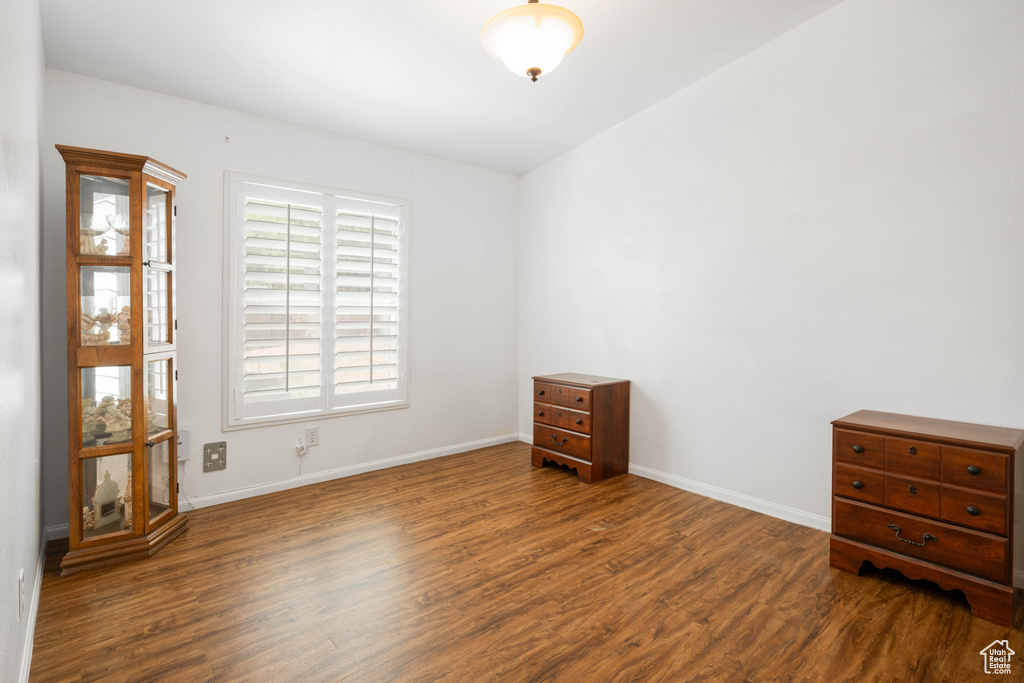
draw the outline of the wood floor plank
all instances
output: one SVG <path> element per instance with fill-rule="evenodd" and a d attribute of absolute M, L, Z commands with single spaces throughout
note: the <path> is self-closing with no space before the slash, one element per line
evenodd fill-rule
<path fill-rule="evenodd" d="M 1016 655 L 1014 671 L 1024 673 L 1023 633 L 972 618 L 963 597 L 870 566 L 860 578 L 828 568 L 828 535 L 630 475 L 587 486 L 564 467 L 533 468 L 528 444 L 508 444 L 193 511 L 188 532 L 145 561 L 59 577 L 60 543 L 49 547 L 34 642 L 31 682 L 136 681 L 309 681 L 573 681 L 964 681 L 985 680 L 979 651 L 995 639 L 1009 638 Z"/>

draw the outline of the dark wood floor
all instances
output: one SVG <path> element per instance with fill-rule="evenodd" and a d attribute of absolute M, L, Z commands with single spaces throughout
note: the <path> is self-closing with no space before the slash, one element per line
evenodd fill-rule
<path fill-rule="evenodd" d="M 60 578 L 57 551 L 49 553 L 36 628 L 31 682 L 48 681 L 303 681 L 789 681 L 902 681 L 985 680 L 979 649 L 1004 637 L 1017 652 L 1013 674 L 1024 673 L 1023 635 L 971 617 L 963 597 L 877 570 L 859 578 L 828 569 L 828 535 L 630 475 L 587 487 L 565 469 L 531 467 L 528 445 L 509 444 L 194 511 L 190 530 L 150 560 Z"/>

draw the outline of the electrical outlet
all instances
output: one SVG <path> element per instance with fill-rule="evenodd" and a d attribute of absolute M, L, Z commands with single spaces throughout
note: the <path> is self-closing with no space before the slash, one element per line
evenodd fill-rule
<path fill-rule="evenodd" d="M 186 427 L 181 427 L 178 429 L 177 440 L 177 458 L 178 464 L 190 458 L 190 436 L 191 430 Z"/>
<path fill-rule="evenodd" d="M 203 471 L 208 472 L 222 470 L 226 469 L 226 441 L 204 444 L 203 451 Z"/>
<path fill-rule="evenodd" d="M 18 585 L 19 607 L 18 617 L 19 623 L 22 621 L 26 605 L 25 584 L 25 572 L 23 567 L 19 571 Z"/>
<path fill-rule="evenodd" d="M 305 444 L 307 447 L 311 447 L 319 445 L 319 436 L 318 427 L 313 427 L 305 429 Z"/>

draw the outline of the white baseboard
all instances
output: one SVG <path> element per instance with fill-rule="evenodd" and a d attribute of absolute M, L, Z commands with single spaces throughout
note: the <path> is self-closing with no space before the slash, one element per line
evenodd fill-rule
<path fill-rule="evenodd" d="M 694 493 L 761 513 L 780 519 L 827 532 L 831 532 L 831 522 L 830 518 L 714 486 L 681 477 L 631 463 L 629 469 L 630 473 Z"/>
<path fill-rule="evenodd" d="M 269 482 L 248 487 L 212 494 L 195 496 L 179 497 L 178 506 L 180 511 L 186 511 L 286 490 L 378 470 L 483 448 L 518 441 L 521 435 L 514 433 L 422 451 L 299 476 L 280 481 Z"/>
<path fill-rule="evenodd" d="M 518 440 L 525 443 L 532 444 L 533 442 L 533 438 L 532 434 L 520 433 L 518 435 Z"/>
<path fill-rule="evenodd" d="M 51 538 L 48 529 L 41 534 L 39 552 L 37 560 L 36 571 L 25 616 L 27 623 L 19 677 L 19 683 L 28 683 L 29 679 L 34 642 L 34 633 L 41 596 L 41 587 L 45 561 L 47 541 Z M 68 525 L 64 525 L 66 529 Z"/>

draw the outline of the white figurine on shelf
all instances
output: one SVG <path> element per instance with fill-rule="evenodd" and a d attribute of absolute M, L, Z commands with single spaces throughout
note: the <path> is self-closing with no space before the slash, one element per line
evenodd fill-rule
<path fill-rule="evenodd" d="M 130 420 L 121 419 L 109 424 L 108 429 L 111 433 L 107 443 L 120 443 L 129 441 L 131 438 L 131 424 Z"/>
<path fill-rule="evenodd" d="M 106 239 L 96 240 L 99 236 L 104 234 L 105 230 L 92 228 L 92 215 L 82 215 L 80 229 L 80 249 L 82 254 L 93 255 L 99 255 L 106 254 L 108 247 Z"/>
<path fill-rule="evenodd" d="M 97 487 L 93 497 L 94 505 L 97 515 L 95 523 L 96 527 L 102 527 L 120 521 L 122 517 L 117 504 L 117 500 L 120 494 L 119 485 L 111 479 L 109 471 L 105 471 L 103 480 Z"/>
<path fill-rule="evenodd" d="M 83 311 L 81 314 L 81 330 L 83 338 L 83 341 L 87 342 L 90 337 L 89 330 L 93 329 L 96 325 L 96 321 L 88 314 Z"/>
<path fill-rule="evenodd" d="M 153 434 L 159 431 L 163 428 L 159 426 L 155 423 L 160 416 L 155 412 L 155 397 L 149 396 L 147 404 L 147 414 L 148 434 Z"/>
<path fill-rule="evenodd" d="M 107 308 L 103 307 L 99 312 L 92 316 L 82 313 L 83 337 L 83 343 L 95 345 L 107 343 L 110 338 L 109 328 L 117 322 L 116 316 L 109 312 Z M 95 326 L 99 325 L 99 332 L 93 333 L 84 333 L 87 329 L 91 330 Z"/>
<path fill-rule="evenodd" d="M 121 344 L 130 344 L 130 308 L 127 306 L 123 306 L 120 312 L 116 313 L 116 325 L 119 332 L 119 339 Z"/>
<path fill-rule="evenodd" d="M 83 529 L 91 529 L 95 528 L 95 512 L 93 507 L 83 507 Z"/>
<path fill-rule="evenodd" d="M 127 481 L 125 490 L 122 497 L 122 501 L 124 506 L 124 513 L 125 519 L 124 528 L 129 530 L 132 526 L 132 512 L 133 508 L 132 481 L 132 470 L 129 468 L 127 472 Z"/>

